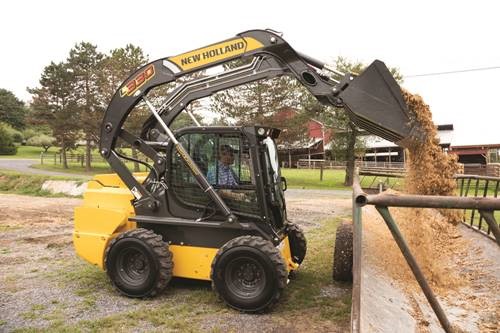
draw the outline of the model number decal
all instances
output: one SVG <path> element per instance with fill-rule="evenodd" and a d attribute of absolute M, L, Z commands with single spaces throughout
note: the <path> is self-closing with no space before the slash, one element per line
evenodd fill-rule
<path fill-rule="evenodd" d="M 193 172 L 194 176 L 198 176 L 199 174 L 197 167 L 192 164 L 191 160 L 184 149 L 180 144 L 176 144 L 175 147 L 178 153 L 189 168 L 192 172 Z"/>
<path fill-rule="evenodd" d="M 155 72 L 154 65 L 150 65 L 145 69 L 137 75 L 136 75 L 134 79 L 130 80 L 125 86 L 121 88 L 120 93 L 120 97 L 130 96 L 132 95 L 143 85 L 155 75 Z"/>

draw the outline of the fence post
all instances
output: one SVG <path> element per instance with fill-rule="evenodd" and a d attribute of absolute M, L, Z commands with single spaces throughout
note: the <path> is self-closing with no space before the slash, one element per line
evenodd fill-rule
<path fill-rule="evenodd" d="M 57 163 L 57 153 L 54 153 L 54 165 L 58 164 Z"/>
<path fill-rule="evenodd" d="M 320 181 L 323 181 L 323 164 L 320 164 Z"/>
<path fill-rule="evenodd" d="M 43 165 L 43 162 L 44 152 L 42 152 L 40 153 L 41 165 Z"/>

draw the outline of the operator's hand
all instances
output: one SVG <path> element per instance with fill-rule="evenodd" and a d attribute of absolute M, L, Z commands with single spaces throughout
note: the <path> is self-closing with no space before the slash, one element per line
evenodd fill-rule
<path fill-rule="evenodd" d="M 247 198 L 246 194 L 241 192 L 235 192 L 231 190 L 220 190 L 219 192 L 222 197 L 226 197 L 227 198 L 236 200 L 241 201 L 249 201 L 249 198 Z"/>

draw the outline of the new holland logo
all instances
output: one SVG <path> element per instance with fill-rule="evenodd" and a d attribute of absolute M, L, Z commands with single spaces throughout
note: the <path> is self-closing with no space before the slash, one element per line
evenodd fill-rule
<path fill-rule="evenodd" d="M 195 64 L 196 62 L 205 61 L 210 61 L 210 59 L 215 57 L 224 55 L 229 56 L 233 54 L 240 54 L 239 50 L 244 50 L 245 46 L 244 42 L 237 42 L 232 44 L 219 47 L 212 49 L 199 53 L 194 54 L 183 58 L 181 58 L 181 65 L 184 66 L 191 64 Z"/>
<path fill-rule="evenodd" d="M 123 87 L 121 88 L 120 92 L 120 96 L 123 97 L 128 96 L 132 96 L 135 92 L 155 75 L 155 70 L 153 65 L 150 65 L 145 69 L 137 75 Z"/>
<path fill-rule="evenodd" d="M 189 52 L 176 56 L 167 59 L 176 64 L 179 68 L 185 71 L 221 60 L 227 59 L 244 53 L 253 50 L 263 47 L 261 43 L 253 38 L 248 37 L 244 38 L 238 38 L 216 44 Z"/>

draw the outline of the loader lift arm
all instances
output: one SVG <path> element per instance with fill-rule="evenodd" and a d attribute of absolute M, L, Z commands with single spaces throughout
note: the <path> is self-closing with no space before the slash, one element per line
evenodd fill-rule
<path fill-rule="evenodd" d="M 276 32 L 265 30 L 251 30 L 239 34 L 235 37 L 224 41 L 172 57 L 161 58 L 146 65 L 134 72 L 120 87 L 113 97 L 105 113 L 101 128 L 100 139 L 100 152 L 135 196 L 134 205 L 136 210 L 156 211 L 159 203 L 155 197 L 163 188 L 157 184 L 167 185 L 161 176 L 165 171 L 166 161 L 163 155 L 153 147 L 155 143 L 150 141 L 154 129 L 159 136 L 172 140 L 178 153 L 197 181 L 199 185 L 212 199 L 231 223 L 236 218 L 208 182 L 195 163 L 170 130 L 169 126 L 190 102 L 229 88 L 259 80 L 288 75 L 297 79 L 323 104 L 344 107 L 353 122 L 360 127 L 391 141 L 403 144 L 416 134 L 410 125 L 411 121 L 399 87 L 385 65 L 380 61 L 374 61 L 361 75 L 343 74 L 312 58 L 297 52 Z M 184 83 L 172 92 L 160 108 L 156 109 L 148 99 L 147 94 L 155 87 L 175 81 L 188 74 L 220 65 L 241 58 L 252 59 L 251 63 L 217 75 L 210 76 Z M 151 172 L 144 183 L 140 183 L 132 174 L 121 160 L 121 156 L 115 149 L 119 137 L 136 148 L 154 161 Z M 151 117 L 145 124 L 140 138 L 121 128 L 132 110 L 139 102 L 144 102 L 152 113 Z M 320 70 L 333 72 L 340 80 L 330 78 L 321 73 Z"/>

